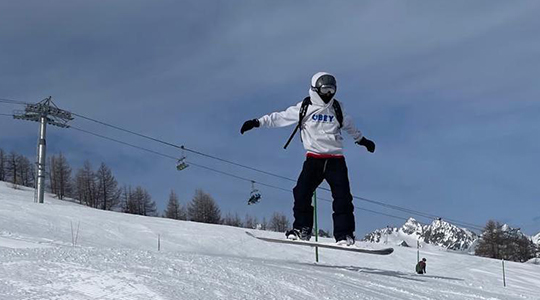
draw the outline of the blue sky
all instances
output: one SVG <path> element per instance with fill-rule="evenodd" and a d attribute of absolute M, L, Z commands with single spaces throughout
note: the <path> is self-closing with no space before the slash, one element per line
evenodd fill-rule
<path fill-rule="evenodd" d="M 311 76 L 320 70 L 336 74 L 339 90 L 337 95 L 364 134 L 377 143 L 377 152 L 371 155 L 348 139 L 345 150 L 354 195 L 481 225 L 493 218 L 533 234 L 540 231 L 540 191 L 538 171 L 540 164 L 540 85 L 540 41 L 538 37 L 540 3 L 534 1 L 357 1 L 353 2 L 281 1 L 43 1 L 4 1 L 0 3 L 0 98 L 36 102 L 50 95 L 59 107 L 220 157 L 293 178 L 298 177 L 305 154 L 298 139 L 286 151 L 281 148 L 293 128 L 254 130 L 242 136 L 238 132 L 243 121 L 291 106 L 306 96 Z M 264 198 L 258 206 L 246 206 L 251 184 L 194 167 L 178 173 L 173 161 L 70 130 L 52 128 L 49 132 L 48 153 L 63 151 L 75 167 L 88 158 L 96 166 L 102 161 L 110 165 L 121 183 L 146 186 L 162 209 L 172 188 L 186 204 L 199 187 L 213 195 L 223 211 L 262 216 L 278 211 L 291 215 L 293 195 L 259 186 Z M 37 125 L 4 118 L 0 118 L 0 147 L 34 156 Z M 74 125 L 177 157 L 181 152 L 77 118 Z M 188 160 L 286 189 L 295 184 L 241 169 L 188 153 Z M 362 211 L 356 211 L 358 235 L 386 225 L 401 225 L 402 221 Z M 321 227 L 331 229 L 331 205 L 320 203 Z M 405 217 L 409 215 L 357 201 L 356 206 Z M 0 105 L 1 114 L 20 107 Z"/>

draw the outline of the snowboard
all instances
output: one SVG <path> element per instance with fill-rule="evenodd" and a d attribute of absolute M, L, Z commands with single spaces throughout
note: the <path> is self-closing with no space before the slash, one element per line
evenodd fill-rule
<path fill-rule="evenodd" d="M 275 243 L 289 244 L 293 245 L 304 246 L 325 248 L 337 250 L 348 251 L 360 253 L 372 254 L 379 255 L 388 255 L 394 252 L 394 248 L 372 249 L 361 248 L 354 246 L 345 246 L 334 244 L 317 242 L 298 240 L 280 239 L 263 237 L 257 236 L 251 233 L 246 231 L 246 234 L 256 239 L 268 242 Z"/>

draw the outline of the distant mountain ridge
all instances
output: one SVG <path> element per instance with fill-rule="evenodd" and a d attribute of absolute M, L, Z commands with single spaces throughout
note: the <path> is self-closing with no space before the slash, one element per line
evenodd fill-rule
<path fill-rule="evenodd" d="M 477 234 L 467 229 L 462 228 L 445 221 L 439 219 L 434 221 L 429 225 L 424 225 L 413 218 L 409 218 L 405 224 L 399 228 L 389 227 L 382 229 L 375 230 L 374 232 L 368 234 L 364 237 L 363 241 L 378 243 L 386 243 L 391 242 L 399 245 L 408 246 L 414 246 L 415 241 L 419 241 L 428 244 L 439 246 L 450 250 L 467 251 L 473 247 L 478 238 Z"/>
<path fill-rule="evenodd" d="M 480 237 L 479 235 L 467 229 L 455 225 L 440 219 L 434 220 L 431 224 L 427 225 L 422 224 L 413 218 L 409 218 L 401 227 L 389 227 L 375 230 L 367 235 L 361 240 L 374 243 L 388 243 L 396 245 L 415 247 L 417 242 L 435 245 L 447 249 L 459 251 L 473 251 Z M 520 228 L 513 228 L 506 224 L 500 228 L 506 235 L 520 237 L 525 237 L 532 240 L 536 244 L 540 246 L 540 233 L 533 236 L 528 236 L 521 232 Z"/>

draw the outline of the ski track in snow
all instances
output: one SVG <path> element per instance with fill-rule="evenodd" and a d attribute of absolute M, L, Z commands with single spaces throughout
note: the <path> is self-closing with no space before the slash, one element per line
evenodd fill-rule
<path fill-rule="evenodd" d="M 507 288 L 502 287 L 500 261 L 452 253 L 433 248 L 424 249 L 421 255 L 428 258 L 428 274 L 418 275 L 413 272 L 416 259 L 416 249 L 396 247 L 395 253 L 387 256 L 352 253 L 336 250 L 319 249 L 321 263 L 315 263 L 313 250 L 307 247 L 272 244 L 246 236 L 243 229 L 106 212 L 48 198 L 45 204 L 33 204 L 33 191 L 8 189 L 0 184 L 0 300 L 37 299 L 126 299 L 281 299 L 397 299 L 459 299 L 484 300 L 539 299 L 540 266 L 507 262 Z M 77 245 L 72 245 L 71 225 L 75 228 L 80 221 L 80 230 Z M 283 234 L 258 231 L 259 236 L 279 237 Z M 157 234 L 161 235 L 162 252 L 157 251 Z"/>

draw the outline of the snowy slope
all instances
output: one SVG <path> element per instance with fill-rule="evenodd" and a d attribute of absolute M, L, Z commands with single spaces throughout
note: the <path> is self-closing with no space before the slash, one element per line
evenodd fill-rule
<path fill-rule="evenodd" d="M 428 247 L 420 254 L 428 259 L 427 275 L 417 275 L 413 272 L 416 259 L 416 249 L 400 247 L 390 256 L 378 256 L 320 249 L 320 263 L 315 265 L 313 249 L 305 247 L 271 244 L 248 237 L 240 228 L 152 218 L 102 211 L 48 198 L 45 204 L 34 204 L 32 191 L 10 189 L 0 182 L 0 299 L 243 299 L 502 299 L 538 299 L 538 287 L 540 283 L 540 265 L 507 262 L 507 288 L 502 287 L 500 261 L 452 253 Z M 78 244 L 72 247 L 71 224 L 75 231 L 80 221 Z M 281 238 L 280 233 L 255 231 L 256 234 Z M 158 233 L 161 238 L 161 251 L 156 251 Z M 368 248 L 377 246 L 370 243 L 360 243 Z"/>

